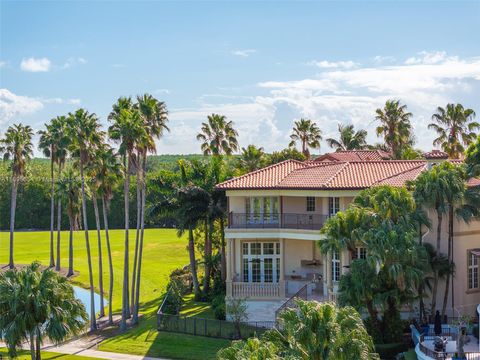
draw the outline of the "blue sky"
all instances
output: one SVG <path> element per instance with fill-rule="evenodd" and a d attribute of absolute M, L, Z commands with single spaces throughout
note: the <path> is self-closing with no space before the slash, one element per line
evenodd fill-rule
<path fill-rule="evenodd" d="M 369 131 L 369 141 L 375 142 L 374 110 L 390 98 L 402 99 L 414 114 L 413 121 L 419 149 L 430 150 L 434 134 L 426 129 L 433 111 L 449 102 L 459 102 L 480 112 L 480 43 L 478 39 L 480 18 L 480 2 L 288 2 L 220 1 L 210 2 L 46 1 L 0 1 L 0 134 L 13 122 L 29 123 L 37 131 L 52 117 L 83 107 L 99 115 L 103 123 L 114 101 L 120 96 L 149 92 L 168 104 L 172 132 L 157 144 L 160 153 L 187 153 L 200 152 L 194 137 L 208 113 L 223 113 L 236 124 L 240 134 L 239 140 L 241 147 L 253 143 L 270 151 L 286 147 L 293 120 L 306 117 L 316 121 L 326 137 L 335 136 L 338 123 L 350 123 Z M 320 152 L 330 150 L 323 142 Z"/>

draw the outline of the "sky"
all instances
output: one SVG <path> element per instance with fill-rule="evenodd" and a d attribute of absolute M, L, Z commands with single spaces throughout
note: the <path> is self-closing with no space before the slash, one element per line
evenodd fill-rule
<path fill-rule="evenodd" d="M 106 118 L 117 97 L 150 93 L 167 104 L 171 132 L 158 142 L 158 154 L 174 154 L 200 153 L 200 144 L 195 137 L 208 114 L 219 113 L 233 121 L 239 133 L 239 143 L 242 148 L 254 143 L 269 152 L 287 147 L 294 120 L 304 117 L 316 121 L 325 138 L 338 136 L 338 124 L 354 124 L 356 129 L 367 129 L 371 143 L 380 141 L 375 134 L 375 110 L 383 105 L 387 99 L 400 99 L 413 114 L 412 121 L 418 148 L 430 151 L 435 134 L 427 128 L 436 107 L 459 102 L 480 114 L 480 1 L 460 2 L 435 2 L 291 1 L 176 1 L 0 1 L 0 137 L 11 124 L 21 122 L 39 130 L 52 118 L 82 107 L 98 115 L 105 128 L 109 125 Z M 323 140 L 319 153 L 331 151 Z"/>

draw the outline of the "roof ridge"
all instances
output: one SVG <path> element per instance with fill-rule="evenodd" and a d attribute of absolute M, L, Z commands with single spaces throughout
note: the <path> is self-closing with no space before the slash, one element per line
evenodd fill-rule
<path fill-rule="evenodd" d="M 329 178 L 325 181 L 324 186 L 327 186 L 334 178 L 338 176 L 339 173 L 343 171 L 346 167 L 348 167 L 349 162 L 344 162 L 339 170 L 337 171 Z"/>
<path fill-rule="evenodd" d="M 379 183 L 389 179 L 391 179 L 400 175 L 416 170 L 422 167 L 426 167 L 427 166 L 426 162 L 423 164 L 419 164 L 419 165 L 394 174 L 378 180 L 373 183 L 372 186 L 374 186 Z"/>

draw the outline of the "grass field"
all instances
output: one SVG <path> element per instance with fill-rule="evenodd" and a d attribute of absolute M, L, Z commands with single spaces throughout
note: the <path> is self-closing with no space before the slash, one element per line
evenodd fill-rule
<path fill-rule="evenodd" d="M 97 358 L 72 355 L 61 354 L 52 352 L 41 352 L 42 359 L 46 359 L 73 360 L 93 360 L 97 359 Z M 30 352 L 26 351 L 19 351 L 17 359 L 20 360 L 30 360 Z M 3 356 L 6 360 L 7 358 L 7 350 L 4 348 L 0 348 L 0 360 Z"/>
<path fill-rule="evenodd" d="M 156 328 L 156 319 L 155 314 L 168 281 L 168 277 L 171 271 L 188 263 L 187 242 L 185 238 L 178 238 L 174 229 L 147 229 L 145 232 L 144 257 L 142 269 L 141 298 L 141 313 L 145 314 L 139 326 L 109 339 L 100 344 L 100 350 L 129 353 L 159 357 L 166 357 L 182 359 L 210 359 L 214 357 L 217 350 L 228 345 L 228 341 L 168 333 L 157 333 Z M 27 264 L 37 260 L 45 265 L 49 265 L 49 248 L 50 232 L 45 232 L 15 232 L 14 259 L 17 264 Z M 114 312 L 119 313 L 121 308 L 121 295 L 123 271 L 124 230 L 110 230 L 110 238 L 112 249 L 114 276 L 113 306 Z M 84 287 L 88 287 L 88 270 L 84 234 L 83 232 L 76 232 L 74 236 L 74 269 L 80 273 L 71 281 Z M 90 240 L 95 287 L 98 291 L 98 255 L 97 236 L 95 231 L 90 231 Z M 8 264 L 8 232 L 0 232 L 0 264 Z M 63 232 L 61 240 L 61 265 L 66 268 L 68 264 L 68 232 Z M 108 263 L 104 236 L 102 237 L 103 253 L 104 290 L 108 291 Z M 133 253 L 134 238 L 135 232 L 131 231 L 130 236 L 131 255 Z M 203 306 L 201 303 L 194 306 Z"/>

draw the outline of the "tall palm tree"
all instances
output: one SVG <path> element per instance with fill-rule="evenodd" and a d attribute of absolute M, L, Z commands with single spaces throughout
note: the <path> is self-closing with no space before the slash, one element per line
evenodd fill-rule
<path fill-rule="evenodd" d="M 435 130 L 438 136 L 433 143 L 435 145 L 440 145 L 444 151 L 448 154 L 450 158 L 457 159 L 462 156 L 466 148 L 476 137 L 475 131 L 480 129 L 480 123 L 473 121 L 476 113 L 471 109 L 465 109 L 462 104 L 454 104 L 448 103 L 446 108 L 438 107 L 436 113 L 431 116 L 435 122 L 428 125 L 428 128 Z"/>
<path fill-rule="evenodd" d="M 326 141 L 329 146 L 337 151 L 356 150 L 360 150 L 365 149 L 367 145 L 366 141 L 367 131 L 363 130 L 354 131 L 354 125 L 348 125 L 338 124 L 338 130 L 340 135 L 338 140 L 333 138 L 326 139 Z"/>
<path fill-rule="evenodd" d="M 79 161 L 79 166 L 81 182 L 82 206 L 82 213 L 86 244 L 89 275 L 90 295 L 90 330 L 93 331 L 97 328 L 96 322 L 94 300 L 95 293 L 94 288 L 92 265 L 88 228 L 87 213 L 87 201 L 85 179 L 85 169 L 91 158 L 93 150 L 101 143 L 104 135 L 100 130 L 100 125 L 97 116 L 88 112 L 84 109 L 79 109 L 73 113 L 69 113 L 68 118 L 68 129 L 69 135 L 72 141 L 71 148 L 73 156 L 77 157 Z"/>
<path fill-rule="evenodd" d="M 69 253 L 68 257 L 69 259 L 68 264 L 69 262 L 67 277 L 74 275 L 73 254 L 73 231 L 77 229 L 77 225 L 81 210 L 82 203 L 81 202 L 81 182 L 80 177 L 77 171 L 75 171 L 73 167 L 69 167 L 62 172 L 62 176 L 58 180 L 56 189 L 57 197 L 64 203 L 69 221 Z"/>
<path fill-rule="evenodd" d="M 201 148 L 202 152 L 206 155 L 223 155 L 221 154 L 229 155 L 238 150 L 237 133 L 233 126 L 234 125 L 232 121 L 227 121 L 227 119 L 224 115 L 212 114 L 207 117 L 207 122 L 202 123 L 201 131 L 197 136 L 197 140 L 202 141 Z"/>
<path fill-rule="evenodd" d="M 302 152 L 308 160 L 310 157 L 310 153 L 309 148 L 316 149 L 320 149 L 320 142 L 322 139 L 322 133 L 316 123 L 309 119 L 302 118 L 298 121 L 294 122 L 295 126 L 293 128 L 292 134 L 290 135 L 291 141 L 289 145 L 291 147 L 295 146 L 295 145 L 298 140 L 301 144 Z"/>
<path fill-rule="evenodd" d="M 18 186 L 21 179 L 25 174 L 26 163 L 33 153 L 33 147 L 32 143 L 33 131 L 29 125 L 15 124 L 8 128 L 3 139 L 0 139 L 0 153 L 3 153 L 3 157 L 4 161 L 11 160 L 12 179 L 11 198 L 10 221 L 10 245 L 9 266 L 11 270 L 14 266 L 14 240 L 15 218 L 16 205 Z"/>
<path fill-rule="evenodd" d="M 20 270 L 10 270 L 0 274 L 0 331 L 2 338 L 6 343 L 10 357 L 15 359 L 18 355 L 17 350 L 21 348 L 21 344 L 28 342 L 30 346 L 31 360 L 41 360 L 41 355 L 40 349 L 44 339 L 47 338 L 57 344 L 74 335 L 78 335 L 83 329 L 85 322 L 88 318 L 84 306 L 80 300 L 76 298 L 71 283 L 66 279 L 50 269 L 42 271 L 39 263 L 34 263 Z"/>
<path fill-rule="evenodd" d="M 377 136 L 383 136 L 385 144 L 391 152 L 394 159 L 400 159 L 404 148 L 406 146 L 412 145 L 411 125 L 410 120 L 412 114 L 407 111 L 407 105 L 400 105 L 400 100 L 387 100 L 383 109 L 376 109 L 376 120 L 380 122 L 380 125 L 376 128 Z"/>
<path fill-rule="evenodd" d="M 146 184 L 147 156 L 148 152 L 156 152 L 155 139 L 160 139 L 163 135 L 165 131 L 170 131 L 167 125 L 168 119 L 168 112 L 165 103 L 160 101 L 147 93 L 141 96 L 137 96 L 137 102 L 135 106 L 141 116 L 145 130 L 146 128 L 145 136 L 138 141 L 137 150 L 138 148 L 139 162 L 137 180 L 137 212 L 140 213 L 140 218 L 137 214 L 137 234 L 135 249 L 134 266 L 132 277 L 132 293 L 133 315 L 133 324 L 138 323 L 139 303 L 140 293 L 141 270 L 143 254 L 144 226 L 146 195 Z M 138 189 L 140 189 L 140 202 L 138 198 Z M 138 223 L 141 223 L 139 228 Z"/>
<path fill-rule="evenodd" d="M 139 112 L 129 105 L 131 101 L 125 100 L 130 98 L 128 98 L 120 98 L 114 106 L 112 111 L 109 115 L 109 119 L 112 124 L 108 129 L 110 138 L 120 144 L 119 151 L 123 159 L 125 179 L 124 184 L 124 200 L 125 222 L 125 242 L 124 265 L 124 272 L 122 300 L 122 312 L 121 329 L 125 331 L 127 318 L 130 317 L 129 298 L 129 203 L 129 194 L 131 165 L 135 165 L 134 153 L 138 140 L 145 137 L 146 129 L 145 129 Z"/>
<path fill-rule="evenodd" d="M 247 148 L 242 148 L 242 152 L 239 161 L 239 168 L 241 169 L 242 173 L 246 173 L 257 170 L 261 168 L 265 165 L 265 155 L 263 147 L 257 147 L 252 144 L 247 146 Z"/>
<path fill-rule="evenodd" d="M 121 165 L 116 156 L 111 148 L 106 147 L 97 153 L 97 157 L 96 161 L 97 165 L 95 180 L 98 184 L 98 191 L 101 198 L 106 241 L 109 266 L 109 300 L 108 298 L 109 308 L 108 315 L 110 324 L 113 324 L 112 303 L 114 279 L 112 255 L 109 235 L 108 214 L 110 207 L 110 203 L 113 196 L 113 191 L 119 184 L 122 174 L 122 170 Z"/>

